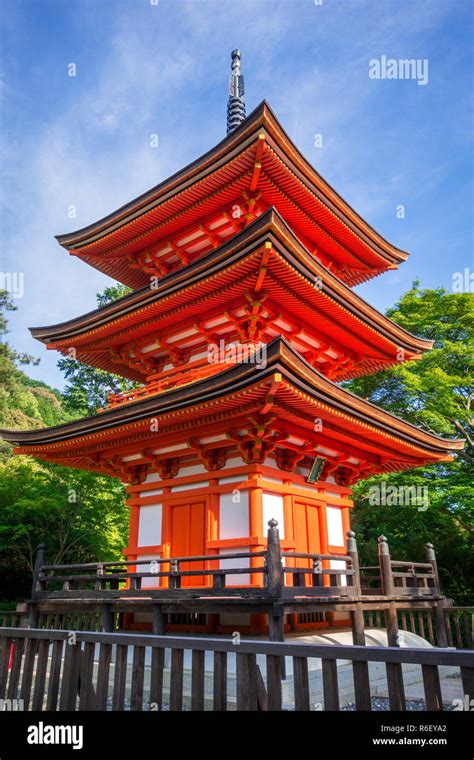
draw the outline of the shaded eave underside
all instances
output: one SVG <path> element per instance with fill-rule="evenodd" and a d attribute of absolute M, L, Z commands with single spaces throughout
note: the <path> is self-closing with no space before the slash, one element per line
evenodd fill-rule
<path fill-rule="evenodd" d="M 249 116 L 238 129 L 205 154 L 146 193 L 95 223 L 74 232 L 57 236 L 58 242 L 68 250 L 84 257 L 94 254 L 98 242 L 108 238 L 107 245 L 99 247 L 102 254 L 116 244 L 116 233 L 140 217 L 181 193 L 196 183 L 203 174 L 214 170 L 218 162 L 227 162 L 233 154 L 240 152 L 258 139 L 258 132 L 263 129 L 284 154 L 291 172 L 302 181 L 306 188 L 354 234 L 388 265 L 406 260 L 408 253 L 394 247 L 357 214 L 316 171 L 296 148 L 277 120 L 268 104 L 264 101 Z"/>
<path fill-rule="evenodd" d="M 414 354 L 428 350 L 433 342 L 414 336 L 377 311 L 336 277 L 307 251 L 275 209 L 270 209 L 228 241 L 200 259 L 160 280 L 156 291 L 147 287 L 126 296 L 109 305 L 85 314 L 75 319 L 52 326 L 31 328 L 32 336 L 51 347 L 66 350 L 72 345 L 77 346 L 108 338 L 113 342 L 113 337 L 130 326 L 127 342 L 133 340 L 132 322 L 136 322 L 135 329 L 139 330 L 147 318 L 145 310 L 156 309 L 160 302 L 168 310 L 174 306 L 165 306 L 173 297 L 182 298 L 187 291 L 190 304 L 194 299 L 193 293 L 203 281 L 207 281 L 246 257 L 268 240 L 280 256 L 301 275 L 311 288 L 311 294 L 316 292 L 314 288 L 314 278 L 320 276 L 323 282 L 323 292 L 344 310 L 374 331 L 374 339 L 380 336 L 396 346 Z"/>
<path fill-rule="evenodd" d="M 258 369 L 254 364 L 240 364 L 217 374 L 211 378 L 145 400 L 132 403 L 123 408 L 110 410 L 98 415 L 47 429 L 26 431 L 0 431 L 4 439 L 18 445 L 21 451 L 38 456 L 54 453 L 69 443 L 76 449 L 102 441 L 106 435 L 116 439 L 145 428 L 150 418 L 183 421 L 183 414 L 188 421 L 193 413 L 199 416 L 202 421 L 208 413 L 214 412 L 228 399 L 243 401 L 252 388 L 261 388 L 275 381 L 275 375 L 280 372 L 284 383 L 295 389 L 300 399 L 298 406 L 316 402 L 348 424 L 353 424 L 377 437 L 390 438 L 393 446 L 416 447 L 418 453 L 411 456 L 436 460 L 446 459 L 448 453 L 463 448 L 463 440 L 446 440 L 426 432 L 384 411 L 331 382 L 298 356 L 283 339 L 277 338 L 268 347 L 266 369 Z"/>

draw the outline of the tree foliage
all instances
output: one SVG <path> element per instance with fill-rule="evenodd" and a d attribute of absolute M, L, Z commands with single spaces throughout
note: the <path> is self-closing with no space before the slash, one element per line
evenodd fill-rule
<path fill-rule="evenodd" d="M 474 500 L 472 487 L 474 422 L 473 415 L 474 390 L 473 373 L 474 300 L 471 294 L 451 294 L 442 289 L 421 289 L 418 281 L 386 315 L 413 334 L 435 341 L 433 348 L 419 360 L 403 363 L 385 372 L 356 379 L 347 384 L 352 391 L 410 422 L 432 432 L 448 437 L 463 437 L 466 441 L 464 450 L 457 455 L 455 461 L 390 475 L 379 476 L 359 483 L 354 490 L 356 505 L 352 522 L 358 536 L 364 562 L 371 564 L 376 560 L 376 538 L 383 532 L 389 540 L 392 556 L 397 559 L 422 559 L 425 542 L 433 542 L 437 554 L 443 589 L 459 603 L 474 602 Z M 428 487 L 429 505 L 425 511 L 417 506 L 400 506 L 374 505 L 369 502 L 370 487 L 384 479 L 388 485 Z"/>
<path fill-rule="evenodd" d="M 28 598 L 31 588 L 31 574 L 34 550 L 39 543 L 45 543 L 47 560 L 51 562 L 76 562 L 118 559 L 127 540 L 128 516 L 123 485 L 118 479 L 43 463 L 26 456 L 13 457 L 10 445 L 3 441 L 0 451 L 0 606 Z M 0 427 L 16 429 L 42 428 L 63 423 L 82 414 L 82 406 L 76 407 L 68 401 L 67 406 L 61 393 L 40 382 L 32 380 L 17 365 L 27 363 L 28 358 L 15 352 L 5 341 L 0 348 Z M 6 312 L 14 308 L 6 294 L 2 294 L 0 320 L 3 334 L 7 332 Z"/>

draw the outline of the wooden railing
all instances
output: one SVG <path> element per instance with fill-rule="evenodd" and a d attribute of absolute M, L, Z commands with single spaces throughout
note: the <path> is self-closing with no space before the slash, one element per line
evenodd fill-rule
<path fill-rule="evenodd" d="M 161 598 L 218 596 L 225 592 L 225 596 L 283 598 L 304 592 L 306 596 L 340 596 L 349 598 L 358 593 L 358 578 L 353 556 L 336 554 L 310 554 L 294 552 L 282 552 L 276 522 L 270 519 L 267 537 L 267 548 L 261 551 L 220 554 L 112 562 L 73 564 L 44 564 L 44 545 L 38 547 L 32 593 L 32 600 L 63 598 L 106 598 L 148 597 Z M 235 580 L 240 576 L 252 577 L 252 584 L 239 585 Z M 330 568 L 332 560 L 344 561 L 344 569 Z M 238 561 L 239 566 L 231 566 L 233 561 Z M 159 581 L 151 587 L 150 580 Z"/>
<path fill-rule="evenodd" d="M 378 539 L 379 547 L 379 564 L 375 566 L 360 567 L 362 594 L 407 597 L 428 597 L 440 594 L 439 582 L 436 559 L 432 544 L 426 544 L 426 562 L 422 563 L 416 562 L 391 560 L 387 540 L 381 535 Z"/>
<path fill-rule="evenodd" d="M 309 677 L 309 660 L 322 660 L 322 703 L 316 709 L 339 710 L 342 704 L 338 679 L 338 661 L 350 661 L 353 673 L 355 710 L 372 710 L 369 664 L 384 663 L 390 710 L 406 710 L 403 665 L 421 665 L 426 710 L 443 710 L 443 700 L 439 666 L 453 667 L 460 670 L 462 689 L 461 695 L 474 696 L 474 651 L 440 649 L 403 649 L 395 647 L 325 646 L 244 640 L 109 633 L 83 632 L 6 628 L 0 630 L 0 700 L 22 700 L 23 710 L 173 710 L 225 710 L 231 706 L 243 711 L 258 709 L 308 711 L 312 708 L 312 681 Z M 284 694 L 282 690 L 282 668 L 285 664 L 287 672 Z"/>
<path fill-rule="evenodd" d="M 225 596 L 254 597 L 284 600 L 295 596 L 316 597 L 338 597 L 352 599 L 379 595 L 396 598 L 437 598 L 440 594 L 435 555 L 431 545 L 427 544 L 427 563 L 419 563 L 391 560 L 386 540 L 382 535 L 379 539 L 379 566 L 360 569 L 355 534 L 350 530 L 347 535 L 347 554 L 316 554 L 291 551 L 282 551 L 276 521 L 270 519 L 266 549 L 259 551 L 208 555 L 97 563 L 69 564 L 44 564 L 44 545 L 38 547 L 32 593 L 32 600 L 62 598 L 93 599 L 138 597 L 157 598 L 220 596 L 225 592 Z M 341 568 L 330 567 L 334 561 L 345 565 Z M 235 581 L 239 576 L 247 579 L 241 584 Z"/>

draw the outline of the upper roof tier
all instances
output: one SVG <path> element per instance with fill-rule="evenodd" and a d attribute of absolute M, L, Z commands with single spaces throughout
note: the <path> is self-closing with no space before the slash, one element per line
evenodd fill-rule
<path fill-rule="evenodd" d="M 235 130 L 208 152 L 149 191 L 102 219 L 80 230 L 56 237 L 62 246 L 102 272 L 133 288 L 139 288 L 148 284 L 152 275 L 162 277 L 202 256 L 239 231 L 269 207 L 275 207 L 308 249 L 340 279 L 351 287 L 398 266 L 409 255 L 390 244 L 352 209 L 305 159 L 287 135 L 267 103 L 263 101 Z"/>

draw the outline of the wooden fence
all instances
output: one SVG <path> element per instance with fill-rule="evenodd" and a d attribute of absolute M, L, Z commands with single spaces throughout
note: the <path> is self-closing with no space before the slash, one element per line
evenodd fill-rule
<path fill-rule="evenodd" d="M 445 607 L 444 610 L 447 635 L 448 645 L 460 648 L 474 649 L 474 607 Z"/>
<path fill-rule="evenodd" d="M 355 709 L 371 710 L 369 663 L 385 664 L 390 710 L 404 711 L 406 707 L 402 665 L 420 665 L 427 710 L 443 710 L 439 666 L 459 668 L 464 695 L 474 696 L 474 652 L 440 649 L 408 649 L 385 647 L 310 645 L 259 641 L 167 636 L 6 628 L 0 630 L 0 699 L 21 700 L 24 710 L 204 710 L 254 710 L 258 709 L 307 711 L 311 709 L 311 681 L 314 671 L 308 667 L 310 660 L 321 660 L 324 710 L 339 710 L 341 705 L 337 661 L 351 662 L 353 674 Z M 282 693 L 282 667 L 285 660 L 293 693 L 290 701 Z M 228 665 L 233 657 L 234 666 L 231 672 Z"/>
<path fill-rule="evenodd" d="M 0 610 L 0 627 L 20 627 L 26 623 L 26 613 L 22 613 L 17 611 L 11 610 Z"/>
<path fill-rule="evenodd" d="M 474 649 L 474 607 L 464 607 L 444 606 L 443 610 L 446 634 L 446 646 L 462 649 Z M 433 608 L 418 608 L 415 604 L 408 609 L 397 609 L 398 628 L 403 631 L 407 631 L 418 635 L 426 639 L 434 646 L 438 646 L 435 611 Z M 368 610 L 364 611 L 364 623 L 367 628 L 387 628 L 383 610 Z"/>

